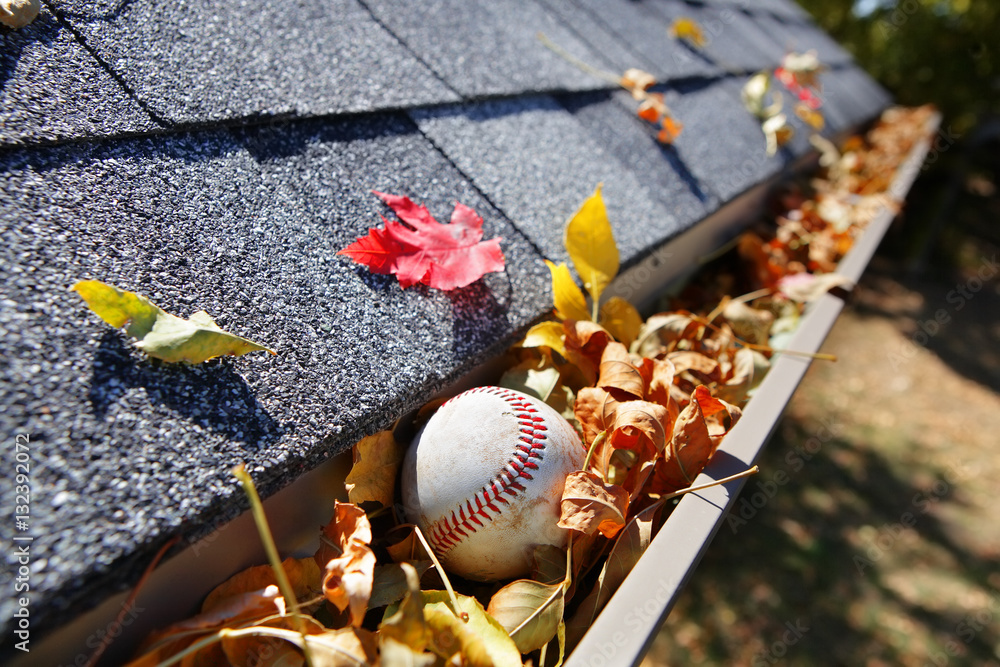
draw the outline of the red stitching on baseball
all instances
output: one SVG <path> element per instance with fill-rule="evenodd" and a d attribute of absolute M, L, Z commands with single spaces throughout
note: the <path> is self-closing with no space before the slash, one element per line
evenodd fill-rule
<path fill-rule="evenodd" d="M 475 495 L 476 507 L 472 505 L 472 498 L 466 501 L 470 514 L 466 517 L 464 508 L 460 503 L 457 518 L 454 510 L 449 518 L 447 514 L 432 525 L 429 532 L 432 546 L 440 553 L 447 552 L 461 541 L 461 537 L 467 537 L 484 524 L 479 520 L 480 516 L 490 521 L 503 510 L 494 503 L 506 505 L 510 502 L 503 494 L 514 498 L 527 488 L 516 480 L 533 480 L 525 468 L 538 469 L 537 461 L 541 461 L 547 437 L 547 428 L 543 423 L 545 418 L 537 415 L 538 410 L 509 390 L 498 387 L 479 387 L 464 393 L 487 393 L 500 397 L 518 412 L 514 415 L 522 429 L 510 459 L 504 468 Z M 446 401 L 445 405 L 454 400 L 457 396 Z M 493 512 L 492 516 L 487 509 Z"/>

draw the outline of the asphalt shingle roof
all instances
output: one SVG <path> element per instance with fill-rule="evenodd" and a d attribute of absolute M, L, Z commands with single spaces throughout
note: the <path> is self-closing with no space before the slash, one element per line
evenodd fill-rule
<path fill-rule="evenodd" d="M 770 159 L 759 126 L 741 107 L 739 92 L 748 72 L 777 65 L 786 48 L 818 48 L 835 66 L 822 77 L 831 132 L 846 130 L 875 116 L 890 99 L 788 0 L 763 3 L 581 0 L 391 2 L 387 0 L 326 0 L 310 3 L 178 3 L 57 1 L 45 4 L 39 20 L 19 33 L 0 28 L 0 422 L 7 443 L 19 432 L 32 441 L 33 630 L 42 634 L 133 582 L 153 551 L 175 533 L 192 542 L 244 506 L 229 469 L 245 460 L 265 495 L 380 428 L 509 343 L 551 306 L 545 259 L 564 260 L 563 222 L 601 181 L 624 265 L 629 266 L 748 189 L 779 173 L 809 149 L 804 136 Z M 484 217 L 487 237 L 501 236 L 508 269 L 451 294 L 421 287 L 402 290 L 393 277 L 373 275 L 337 253 L 387 213 L 372 189 L 409 195 L 446 221 L 456 200 L 471 206 Z M 152 362 L 91 313 L 69 286 L 90 277 L 134 290 L 181 317 L 204 308 L 223 326 L 279 351 L 187 367 Z M 634 65 L 654 71 L 684 130 L 673 148 L 658 145 L 627 94 L 573 66 L 534 39 L 539 30 L 581 61 L 615 72 Z M 702 54 L 667 38 L 667 26 L 680 14 L 702 21 L 711 41 Z M 14 507 L 12 476 L 0 482 L 2 506 Z M 7 595 L 0 600 L 5 636 L 15 601 Z M 14 561 L 6 552 L 0 587 L 9 590 Z M 10 545 L 14 528 L 0 521 L 0 538 Z"/>

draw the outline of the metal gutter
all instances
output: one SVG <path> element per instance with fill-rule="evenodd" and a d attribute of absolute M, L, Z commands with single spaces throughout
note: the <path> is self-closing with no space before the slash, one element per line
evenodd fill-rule
<path fill-rule="evenodd" d="M 747 480 L 739 480 L 683 496 L 644 554 L 567 660 L 566 667 L 595 667 L 639 664 L 679 595 Z M 759 456 L 811 361 L 802 357 L 780 356 L 756 391 L 741 419 L 728 435 L 710 464 L 693 484 L 702 484 L 734 474 L 750 467 Z M 789 349 L 817 352 L 844 306 L 843 299 L 828 294 L 811 305 L 789 345 Z M 838 267 L 838 272 L 857 282 L 896 215 L 896 208 L 889 204 L 877 214 Z M 929 150 L 941 116 L 935 116 L 927 127 L 926 138 L 915 145 L 899 169 L 889 190 L 890 199 L 896 203 L 901 202 L 911 187 Z"/>

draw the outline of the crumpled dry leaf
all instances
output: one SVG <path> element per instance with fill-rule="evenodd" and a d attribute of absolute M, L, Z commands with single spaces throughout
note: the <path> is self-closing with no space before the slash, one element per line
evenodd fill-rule
<path fill-rule="evenodd" d="M 567 476 L 561 501 L 561 516 L 558 523 L 559 527 L 590 535 L 599 531 L 605 538 L 613 538 L 625 524 L 625 517 L 628 511 L 629 495 L 622 487 L 605 483 L 601 477 L 593 472 L 580 470 Z"/>
<path fill-rule="evenodd" d="M 134 344 L 150 356 L 168 362 L 186 362 L 195 364 L 223 355 L 239 356 L 254 351 L 266 351 L 274 355 L 274 351 L 249 340 L 223 331 L 205 311 L 196 312 L 187 320 L 169 314 L 151 303 L 147 298 L 95 280 L 77 282 L 71 289 L 83 298 L 92 311 L 113 327 L 119 328 L 127 324 L 126 334 L 140 340 Z"/>
<path fill-rule="evenodd" d="M 669 445 L 664 452 L 664 456 L 657 461 L 652 483 L 654 493 L 663 493 L 682 489 L 691 485 L 713 455 L 722 437 L 735 422 L 730 411 L 731 406 L 713 397 L 703 384 L 696 388 L 688 405 L 682 410 L 674 426 Z M 709 415 L 719 427 L 716 434 L 710 434 L 708 419 Z"/>
<path fill-rule="evenodd" d="M 578 367 L 589 385 L 596 382 L 598 369 L 604 348 L 612 338 L 610 334 L 598 324 L 588 320 L 564 320 L 563 325 L 565 337 L 566 358 Z"/>
<path fill-rule="evenodd" d="M 589 447 L 602 431 L 610 430 L 614 423 L 614 416 L 619 402 L 608 392 L 598 387 L 585 387 L 578 392 L 574 408 L 574 413 L 583 430 L 585 444 Z"/>
<path fill-rule="evenodd" d="M 28 25 L 37 18 L 41 7 L 39 0 L 0 0 L 0 22 L 10 28 L 15 29 L 19 29 Z"/>
<path fill-rule="evenodd" d="M 626 449 L 636 452 L 641 460 L 650 460 L 663 450 L 672 427 L 669 409 L 658 404 L 640 400 L 622 402 L 616 407 L 614 422 L 607 439 L 615 449 Z"/>
<path fill-rule="evenodd" d="M 644 357 L 655 357 L 665 352 L 673 350 L 679 341 L 691 338 L 701 325 L 692 319 L 689 313 L 683 312 L 657 314 L 647 319 L 641 328 L 637 338 L 631 347 L 631 351 L 639 354 Z"/>
<path fill-rule="evenodd" d="M 663 505 L 655 505 L 636 514 L 619 534 L 593 589 L 580 604 L 574 615 L 567 624 L 567 640 L 570 646 L 576 645 L 590 627 L 598 614 L 632 569 L 650 543 L 655 520 Z"/>
<path fill-rule="evenodd" d="M 623 344 L 613 341 L 608 343 L 603 352 L 599 369 L 599 377 L 597 386 L 607 391 L 620 400 L 641 399 L 645 393 L 645 381 L 639 369 L 632 365 L 631 357 Z"/>
<path fill-rule="evenodd" d="M 566 550 L 548 544 L 538 545 L 534 548 L 532 555 L 532 565 L 531 576 L 532 580 L 545 584 L 555 584 L 564 580 L 566 573 Z"/>
<path fill-rule="evenodd" d="M 291 643 L 271 636 L 262 635 L 245 635 L 224 637 L 219 645 L 229 665 L 236 667 L 290 667 L 304 664 L 304 659 L 300 650 Z M 300 628 L 310 635 L 322 634 L 328 629 L 310 616 L 298 615 L 298 623 L 295 617 L 288 615 L 276 615 L 259 621 L 254 626 L 284 629 L 298 632 Z"/>
<path fill-rule="evenodd" d="M 839 287 L 851 287 L 854 283 L 849 277 L 834 273 L 816 275 L 807 273 L 800 273 L 785 276 L 778 281 L 777 286 L 780 293 L 792 300 L 801 303 L 808 303 L 818 299 L 832 289 Z"/>
<path fill-rule="evenodd" d="M 201 608 L 202 615 L 214 609 L 228 604 L 231 598 L 262 590 L 277 583 L 273 568 L 268 565 L 250 567 L 234 575 L 211 591 L 205 599 Z M 288 558 L 283 561 L 282 566 L 298 600 L 305 601 L 320 595 L 322 590 L 321 571 L 313 558 L 296 559 Z"/>
<path fill-rule="evenodd" d="M 736 336 L 747 342 L 755 344 L 765 344 L 769 337 L 771 327 L 775 318 L 772 312 L 754 308 L 741 301 L 732 300 L 727 303 L 722 312 L 722 316 L 728 322 Z"/>
<path fill-rule="evenodd" d="M 269 586 L 264 589 L 228 596 L 219 600 L 210 610 L 153 633 L 140 646 L 137 658 L 129 663 L 129 667 L 152 667 L 183 650 L 204 636 L 224 628 L 238 627 L 248 622 L 269 617 L 279 610 L 277 601 L 280 596 L 277 586 Z M 197 655 L 206 654 L 224 660 L 221 647 L 213 645 L 201 651 Z"/>
<path fill-rule="evenodd" d="M 367 501 L 374 501 L 386 506 L 392 506 L 394 498 L 395 477 L 405 455 L 405 448 L 396 442 L 391 431 L 383 431 L 364 438 L 352 448 L 353 466 L 345 480 L 345 484 L 350 502 L 357 505 Z"/>
<path fill-rule="evenodd" d="M 554 638 L 563 619 L 565 599 L 565 591 L 562 583 L 549 585 L 529 580 L 519 580 L 506 585 L 493 595 L 486 611 L 506 630 L 515 643 L 520 653 L 525 654 L 541 648 Z"/>
<path fill-rule="evenodd" d="M 408 581 L 406 573 L 409 569 L 414 570 L 419 578 L 433 566 L 432 560 L 415 560 L 375 566 L 373 576 L 372 594 L 368 605 L 370 609 L 374 609 L 396 603 L 403 598 L 408 589 Z"/>
<path fill-rule="evenodd" d="M 634 99 L 641 100 L 645 97 L 644 92 L 657 83 L 655 77 L 651 74 L 643 70 L 635 68 L 630 68 L 624 72 L 619 82 L 622 87 L 630 91 Z"/>
<path fill-rule="evenodd" d="M 371 596 L 376 558 L 370 547 L 372 537 L 371 526 L 363 510 L 352 504 L 335 501 L 335 516 L 322 532 L 322 537 L 340 550 L 341 554 L 330 559 L 325 565 L 323 588 L 326 598 L 342 611 L 349 607 L 352 624 L 359 628 L 364 616 Z"/>
<path fill-rule="evenodd" d="M 667 32 L 672 38 L 684 40 L 696 48 L 703 48 L 707 43 L 704 33 L 699 23 L 693 19 L 688 17 L 679 17 L 673 21 Z"/>

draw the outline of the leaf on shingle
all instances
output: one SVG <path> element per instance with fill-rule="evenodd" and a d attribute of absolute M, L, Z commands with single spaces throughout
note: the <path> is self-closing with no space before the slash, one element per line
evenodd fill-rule
<path fill-rule="evenodd" d="M 613 278 L 617 275 L 619 267 L 619 255 L 601 192 L 601 185 L 597 185 L 593 195 L 586 200 L 568 222 L 566 229 L 565 245 L 574 265 L 594 303 L 599 302 L 601 294 Z"/>
<path fill-rule="evenodd" d="M 557 317 L 563 320 L 589 320 L 590 316 L 584 295 L 573 279 L 568 267 L 565 263 L 555 264 L 548 260 L 544 260 L 551 273 L 552 283 L 553 299 Z"/>
<path fill-rule="evenodd" d="M 688 17 L 679 17 L 673 22 L 667 32 L 672 38 L 684 40 L 696 48 L 703 48 L 707 43 L 703 30 L 698 22 Z"/>
<path fill-rule="evenodd" d="M 470 208 L 461 204 L 456 204 L 450 224 L 441 224 L 434 219 L 426 208 L 415 204 L 407 197 L 374 192 L 396 213 L 401 222 L 384 219 L 384 229 L 371 228 L 368 235 L 338 252 L 366 266 L 375 274 L 395 274 L 403 289 L 419 283 L 438 289 L 447 291 L 467 286 L 487 273 L 504 271 L 504 259 L 500 246 L 500 238 L 483 241 L 483 220 Z"/>
<path fill-rule="evenodd" d="M 71 289 L 83 298 L 92 311 L 113 327 L 119 328 L 127 325 L 126 334 L 138 339 L 136 346 L 150 356 L 168 362 L 200 363 L 219 356 L 238 356 L 254 351 L 275 352 L 257 343 L 222 330 L 206 312 L 199 311 L 186 320 L 167 313 L 150 302 L 147 298 L 95 280 L 77 282 Z"/>

